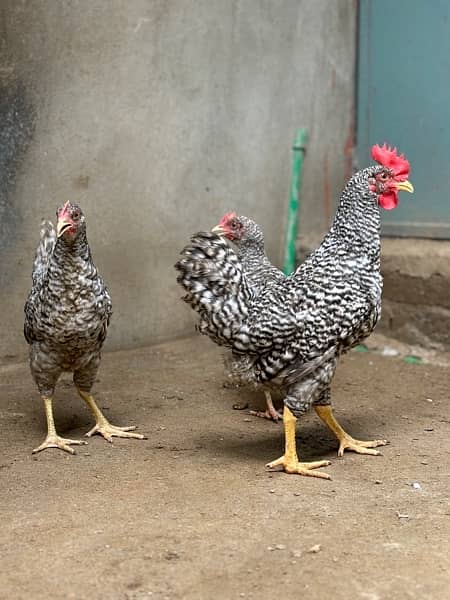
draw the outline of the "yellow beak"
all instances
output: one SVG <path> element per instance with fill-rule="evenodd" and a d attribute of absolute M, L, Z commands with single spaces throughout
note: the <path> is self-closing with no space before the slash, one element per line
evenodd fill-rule
<path fill-rule="evenodd" d="M 57 221 L 57 236 L 59 239 L 64 232 L 67 228 L 72 226 L 72 222 L 64 219 L 62 219 Z"/>
<path fill-rule="evenodd" d="M 410 193 L 414 193 L 414 188 L 412 184 L 407 180 L 404 181 L 400 182 L 399 181 L 396 185 L 397 190 L 401 191 L 405 191 Z"/>
<path fill-rule="evenodd" d="M 211 232 L 216 234 L 220 236 L 225 234 L 226 232 L 224 228 L 222 226 L 218 225 L 211 229 Z"/>

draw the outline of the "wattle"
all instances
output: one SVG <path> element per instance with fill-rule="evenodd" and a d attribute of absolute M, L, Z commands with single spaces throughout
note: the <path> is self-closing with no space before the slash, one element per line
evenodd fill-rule
<path fill-rule="evenodd" d="M 379 196 L 379 204 L 383 209 L 387 210 L 391 210 L 397 207 L 398 203 L 398 197 L 397 193 L 392 191 L 393 192 L 386 192 Z"/>

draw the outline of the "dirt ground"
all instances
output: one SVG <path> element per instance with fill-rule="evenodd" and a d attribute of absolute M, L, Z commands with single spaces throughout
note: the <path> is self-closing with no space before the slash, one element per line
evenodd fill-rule
<path fill-rule="evenodd" d="M 345 600 L 446 599 L 450 597 L 450 403 L 448 395 L 448 368 L 421 364 L 407 364 L 402 359 L 354 352 L 342 360 L 333 386 L 336 414 L 353 435 L 365 439 L 387 437 L 391 442 L 377 458 L 349 453 L 338 459 L 336 442 L 313 413 L 297 425 L 298 446 L 302 460 L 329 459 L 332 481 L 268 472 L 264 464 L 282 454 L 282 425 L 249 416 L 246 411 L 231 410 L 234 402 L 248 400 L 253 408 L 264 404 L 260 393 L 224 388 L 220 350 L 201 337 L 136 350 L 105 354 L 96 388 L 98 401 L 115 425 L 137 424 L 148 440 L 120 440 L 111 445 L 97 435 L 73 457 L 56 449 L 30 455 L 45 436 L 43 409 L 25 364 L 6 364 L 1 367 L 0 421 L 1 425 L 1 540 L 0 597 L 7 599 L 173 599 L 296 598 Z M 55 412 L 58 431 L 68 437 L 81 437 L 93 423 L 67 378 L 59 385 Z"/>

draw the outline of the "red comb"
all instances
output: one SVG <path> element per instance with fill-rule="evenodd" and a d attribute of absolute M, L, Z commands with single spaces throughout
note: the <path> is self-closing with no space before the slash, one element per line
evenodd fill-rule
<path fill-rule="evenodd" d="M 398 154 L 396 148 L 390 148 L 386 143 L 381 146 L 375 144 L 372 148 L 372 158 L 381 165 L 393 171 L 395 175 L 395 178 L 402 181 L 408 178 L 410 166 L 408 161 L 403 154 Z"/>
<path fill-rule="evenodd" d="M 59 214 L 59 217 L 64 217 L 67 215 L 70 203 L 69 199 L 68 201 L 65 202 L 65 203 L 61 208 L 58 214 Z"/>
<path fill-rule="evenodd" d="M 237 217 L 237 216 L 236 212 L 232 211 L 230 212 L 225 214 L 222 218 L 219 224 L 220 225 L 225 225 L 232 219 Z"/>

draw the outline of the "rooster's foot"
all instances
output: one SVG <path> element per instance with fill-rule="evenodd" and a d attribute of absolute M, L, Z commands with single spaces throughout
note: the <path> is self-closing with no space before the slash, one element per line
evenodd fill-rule
<path fill-rule="evenodd" d="M 347 434 L 341 438 L 338 452 L 338 456 L 343 456 L 345 450 L 349 450 L 361 454 L 377 455 L 381 455 L 380 451 L 373 449 L 379 446 L 383 446 L 387 444 L 387 440 L 376 440 L 366 441 L 356 440 Z"/>
<path fill-rule="evenodd" d="M 266 467 L 271 469 L 281 465 L 285 472 L 291 474 L 295 474 L 326 479 L 331 479 L 330 475 L 326 473 L 314 470 L 331 464 L 331 462 L 326 460 L 310 462 L 304 463 L 294 459 L 289 459 L 284 455 L 278 459 L 267 464 Z"/>
<path fill-rule="evenodd" d="M 136 429 L 136 426 L 122 427 L 115 426 L 111 424 L 105 420 L 97 423 L 89 432 L 85 434 L 88 438 L 97 433 L 104 437 L 107 441 L 111 443 L 113 442 L 112 438 L 115 437 L 128 438 L 141 439 L 145 439 L 144 435 L 137 433 L 132 433 L 132 431 Z"/>
<path fill-rule="evenodd" d="M 51 448 L 58 448 L 71 454 L 75 454 L 75 450 L 69 446 L 74 445 L 84 445 L 88 442 L 81 440 L 75 440 L 63 438 L 59 436 L 55 433 L 56 434 L 48 434 L 45 440 L 41 445 L 31 451 L 34 454 L 46 449 Z"/>
<path fill-rule="evenodd" d="M 253 410 L 249 411 L 250 415 L 258 417 L 263 418 L 277 422 L 281 419 L 282 419 L 282 416 L 273 406 L 270 410 L 269 406 L 265 411 L 255 411 Z"/>

